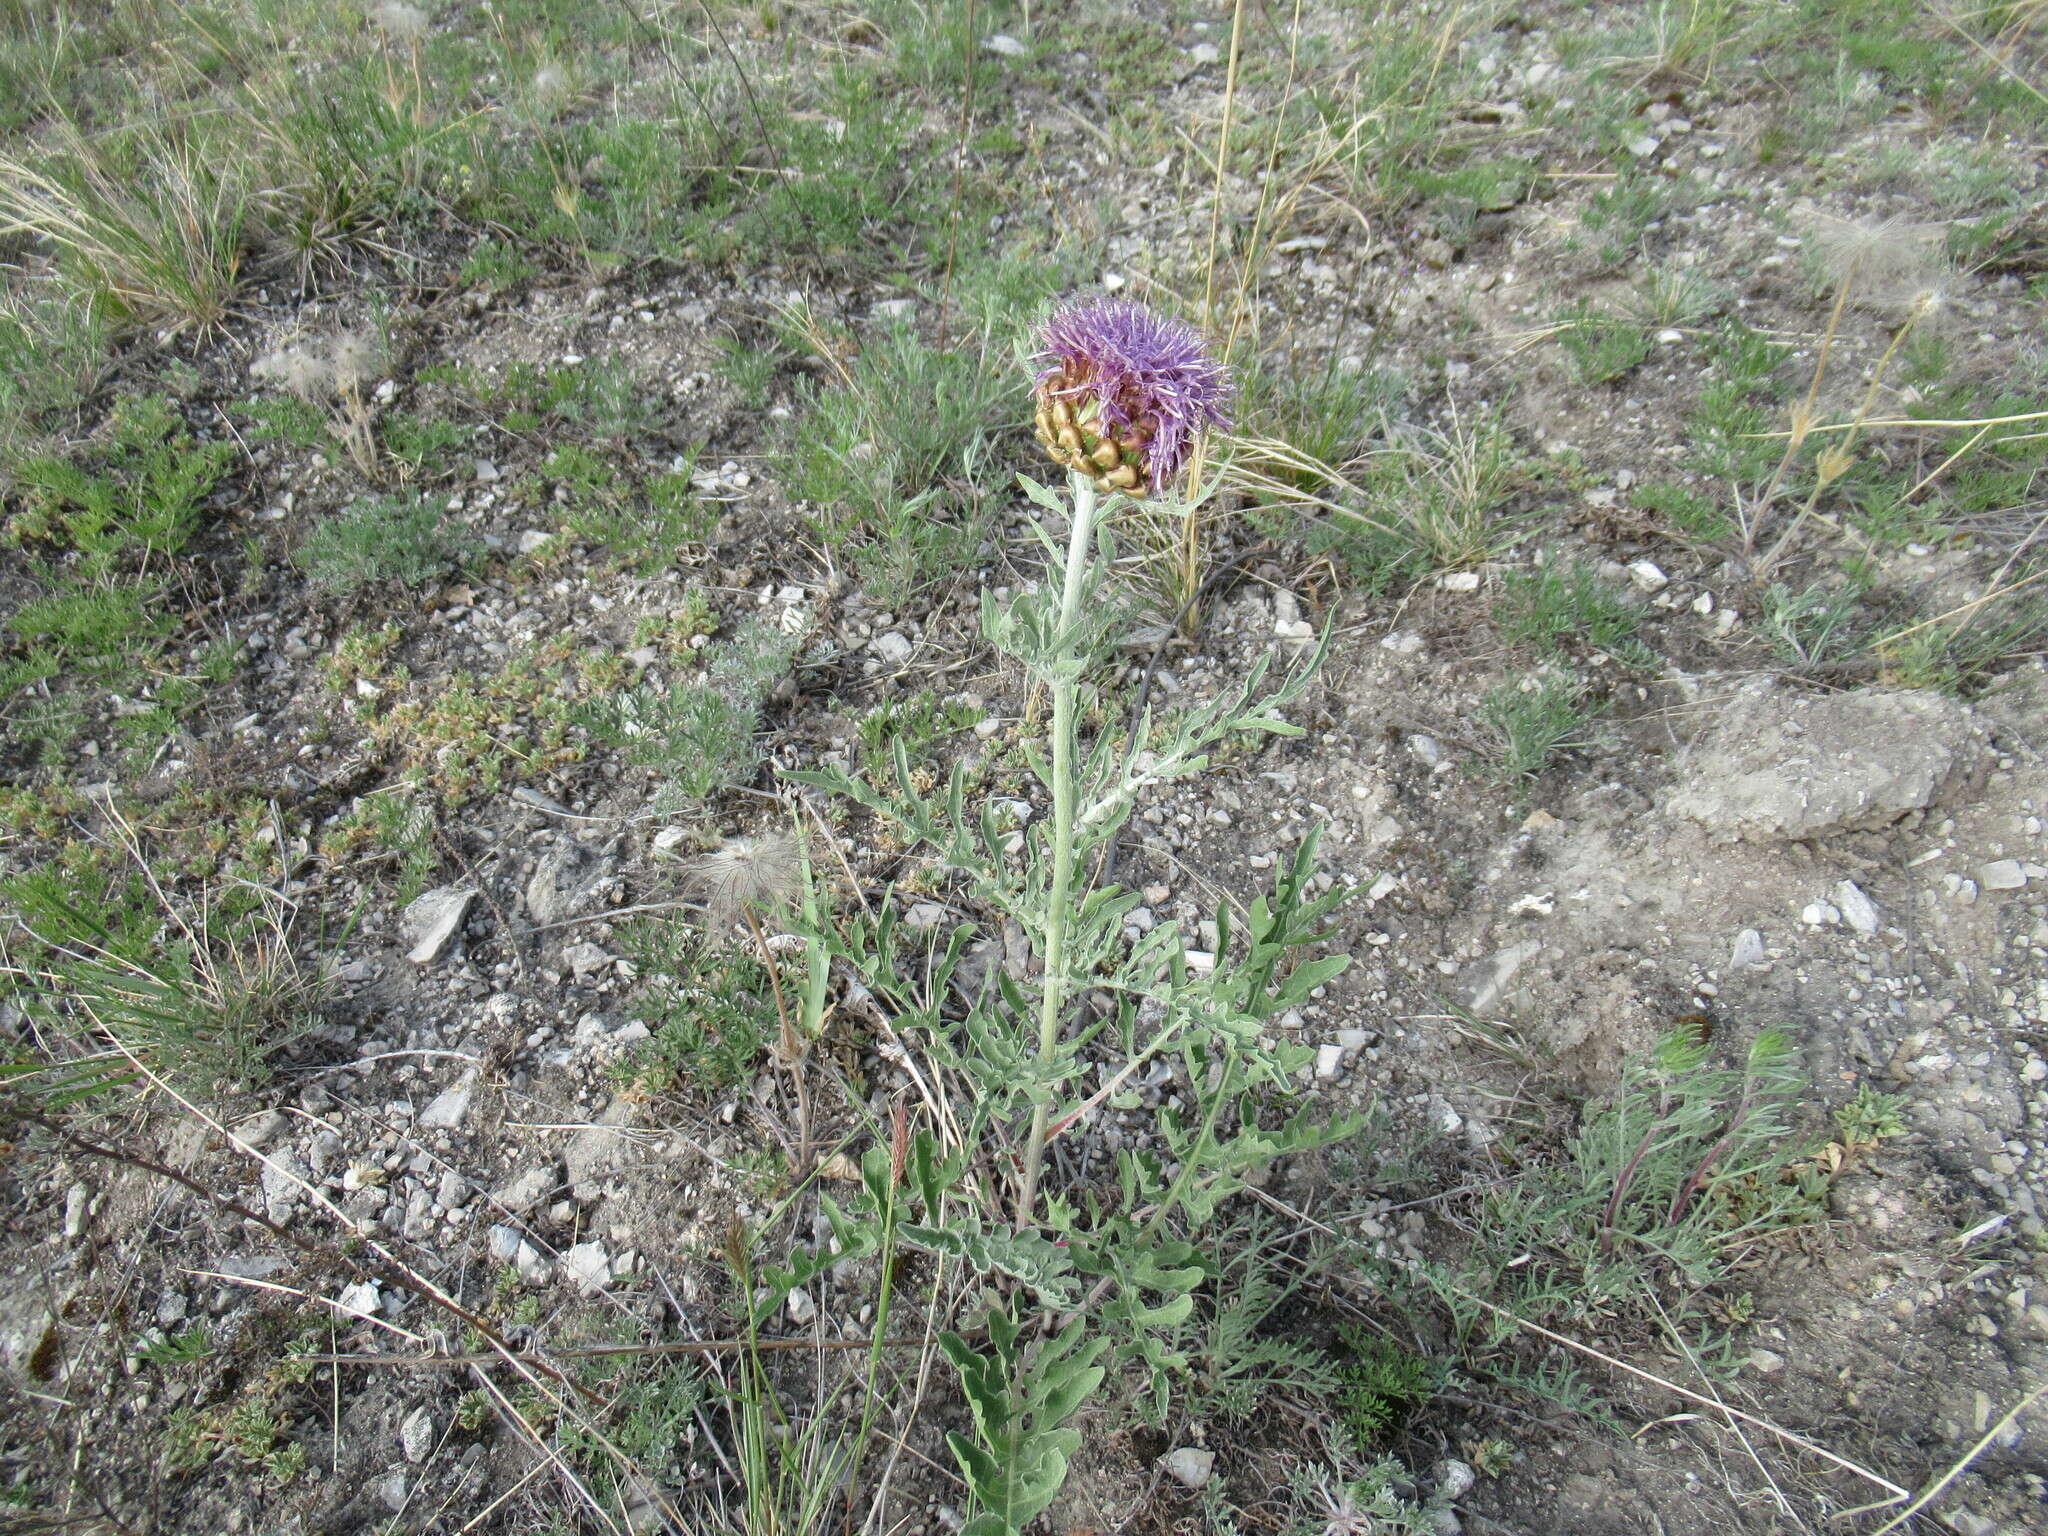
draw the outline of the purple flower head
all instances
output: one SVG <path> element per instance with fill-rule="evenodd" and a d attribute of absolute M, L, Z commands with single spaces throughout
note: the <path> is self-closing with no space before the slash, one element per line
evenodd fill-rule
<path fill-rule="evenodd" d="M 1232 391 L 1227 368 L 1212 355 L 1195 328 L 1130 300 L 1104 299 L 1070 305 L 1053 313 L 1040 330 L 1038 359 L 1046 364 L 1037 377 L 1039 437 L 1055 460 L 1112 488 L 1135 492 L 1141 476 L 1156 493 L 1184 469 L 1198 437 L 1208 428 L 1229 426 L 1226 410 Z"/>

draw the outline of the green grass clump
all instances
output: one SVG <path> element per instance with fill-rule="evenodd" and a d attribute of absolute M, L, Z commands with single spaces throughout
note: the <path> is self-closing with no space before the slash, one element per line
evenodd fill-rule
<path fill-rule="evenodd" d="M 1594 714 L 1583 680 L 1571 673 L 1547 672 L 1525 679 L 1503 681 L 1483 695 L 1478 718 L 1491 737 L 1495 755 L 1488 771 L 1492 780 L 1503 785 L 1526 786 L 1540 776 L 1563 751 L 1586 744 L 1582 733 Z"/>
<path fill-rule="evenodd" d="M 0 152 L 0 225 L 32 233 L 56 254 L 58 273 L 71 291 L 109 321 L 122 327 L 211 330 L 225 320 L 241 282 L 253 196 L 246 157 L 190 132 L 146 120 L 89 137 L 70 124 L 55 143 L 29 160 Z"/>
<path fill-rule="evenodd" d="M 1584 562 L 1562 563 L 1554 559 L 1535 571 L 1509 573 L 1494 612 L 1505 639 L 1514 644 L 1531 646 L 1547 657 L 1561 660 L 1575 647 L 1586 647 L 1635 664 L 1645 659 L 1647 648 L 1634 638 L 1642 617 L 1641 608 Z"/>
<path fill-rule="evenodd" d="M 1628 373 L 1648 357 L 1653 345 L 1649 333 L 1639 324 L 1620 316 L 1602 313 L 1582 302 L 1560 316 L 1558 338 L 1569 356 L 1581 381 L 1589 384 L 1610 383 Z"/>
<path fill-rule="evenodd" d="M 1461 1334 L 1485 1352 L 1515 1334 L 1514 1317 L 1553 1327 L 1613 1330 L 1643 1326 L 1675 1330 L 1705 1370 L 1725 1376 L 1739 1360 L 1729 1327 L 1746 1313 L 1746 1297 L 1716 1297 L 1758 1249 L 1788 1230 L 1824 1219 L 1827 1172 L 1812 1156 L 1819 1141 L 1794 1129 L 1808 1086 L 1787 1038 L 1765 1031 L 1729 1066 L 1717 1061 L 1701 1025 L 1689 1022 L 1667 1035 L 1652 1052 L 1628 1060 L 1618 1093 L 1589 1107 L 1562 1161 L 1533 1167 L 1505 1187 L 1488 1193 L 1467 1228 L 1474 1239 L 1456 1266 L 1433 1276 Z M 1474 1304 L 1474 1296 L 1489 1298 L 1507 1318 Z"/>
<path fill-rule="evenodd" d="M 107 327 L 91 305 L 32 290 L 0 294 L 0 462 L 7 462 L 56 430 L 65 417 L 74 416 L 105 367 Z"/>
<path fill-rule="evenodd" d="M 427 497 L 372 496 L 359 499 L 342 512 L 317 524 L 299 544 L 293 560 L 312 583 L 336 595 L 352 597 L 379 587 L 417 588 L 459 572 L 479 547 L 471 530 L 449 521 L 443 503 Z"/>
<path fill-rule="evenodd" d="M 1647 481 L 1633 492 L 1634 503 L 1641 509 L 1657 516 L 1680 538 L 1698 543 L 1712 543 L 1726 537 L 1733 528 L 1728 514 L 1706 496 L 1674 481 Z"/>
<path fill-rule="evenodd" d="M 133 881 L 107 884 L 96 896 L 47 864 L 7 882 L 4 890 L 43 952 L 30 1005 L 45 1019 L 42 1048 L 0 1066 L 0 1078 L 56 1106 L 97 1098 L 152 1071 L 185 1092 L 216 1101 L 255 1089 L 268 1079 L 272 1059 L 318 1024 L 330 984 L 297 960 L 281 900 L 245 896 L 194 912 L 168 907 L 161 896 L 146 899 Z"/>
<path fill-rule="evenodd" d="M 1637 256 L 1649 227 L 1667 214 L 1674 199 L 1673 189 L 1659 177 L 1640 173 L 1625 173 L 1590 196 L 1580 214 L 1579 224 L 1594 237 L 1599 260 L 1607 267 L 1621 266 Z"/>
<path fill-rule="evenodd" d="M 894 607 L 942 574 L 972 564 L 983 535 L 991 495 L 1001 480 L 988 452 L 992 433 L 1020 409 L 1008 366 L 979 346 L 938 351 L 905 327 L 892 327 L 873 340 L 833 383 L 808 391 L 789 436 L 790 484 L 794 493 L 814 507 L 810 520 L 821 538 L 848 546 L 855 571 L 878 599 Z"/>
<path fill-rule="evenodd" d="M 170 401 L 160 396 L 133 397 L 116 410 L 101 446 L 77 458 L 46 453 L 15 465 L 16 512 L 5 526 L 4 541 L 36 556 L 28 570 L 37 592 L 20 603 L 5 624 L 27 649 L 0 672 L 0 689 L 18 690 L 68 672 L 114 683 L 130 680 L 137 669 L 153 661 L 178 624 L 175 611 L 166 600 L 185 553 L 200 529 L 206 504 L 225 475 L 234 452 L 230 444 L 197 442 Z M 190 679 L 166 678 L 183 697 Z"/>
<path fill-rule="evenodd" d="M 1283 470 L 1284 477 L 1305 489 L 1317 491 L 1330 484 L 1330 477 L 1316 471 L 1317 464 L 1339 470 L 1356 459 L 1407 391 L 1406 377 L 1391 370 L 1344 366 L 1336 359 L 1314 368 L 1297 366 L 1288 361 L 1260 359 L 1240 374 L 1241 429 L 1279 440 L 1303 455 L 1301 466 Z"/>
<path fill-rule="evenodd" d="M 1711 480 L 1748 486 L 1758 485 L 1771 475 L 1783 452 L 1783 442 L 1768 435 L 1779 423 L 1774 407 L 1783 387 L 1779 369 L 1792 350 L 1738 321 L 1728 321 L 1710 341 L 1708 351 L 1709 371 L 1690 418 L 1691 442 L 1690 467 Z"/>

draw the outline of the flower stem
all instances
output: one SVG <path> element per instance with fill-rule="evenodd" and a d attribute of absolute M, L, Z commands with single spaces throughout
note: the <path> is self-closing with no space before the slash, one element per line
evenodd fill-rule
<path fill-rule="evenodd" d="M 1076 806 L 1075 729 L 1078 695 L 1078 629 L 1091 557 L 1097 493 L 1092 481 L 1076 474 L 1070 477 L 1074 515 L 1065 562 L 1059 623 L 1062 645 L 1052 685 L 1053 870 L 1047 890 L 1047 919 L 1036 1060 L 1042 1065 L 1057 1052 L 1067 985 L 1066 948 L 1068 914 L 1072 906 Z M 1049 1100 L 1036 1105 L 1026 1148 L 1017 1206 L 1018 1228 L 1032 1224 L 1053 1106 Z"/>

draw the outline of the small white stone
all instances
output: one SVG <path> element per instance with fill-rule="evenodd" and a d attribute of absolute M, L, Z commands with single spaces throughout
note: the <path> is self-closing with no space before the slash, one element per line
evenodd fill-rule
<path fill-rule="evenodd" d="M 1842 917 L 1854 931 L 1863 936 L 1876 935 L 1880 925 L 1880 914 L 1874 902 L 1853 881 L 1838 882 L 1831 893 L 1835 906 L 1839 908 Z"/>
<path fill-rule="evenodd" d="M 787 1308 L 793 1323 L 800 1327 L 809 1325 L 817 1315 L 816 1303 L 805 1289 L 798 1288 L 791 1291 L 787 1299 Z"/>
<path fill-rule="evenodd" d="M 1445 591 L 1460 593 L 1468 593 L 1477 591 L 1480 585 L 1480 577 L 1477 572 L 1462 571 L 1446 573 L 1439 578 L 1438 585 Z"/>
<path fill-rule="evenodd" d="M 67 1191 L 64 1216 L 64 1235 L 67 1240 L 75 1240 L 83 1234 L 87 1224 L 93 1191 L 84 1182 L 74 1182 Z"/>
<path fill-rule="evenodd" d="M 1200 1489 L 1211 1479 L 1215 1459 L 1214 1452 L 1190 1446 L 1177 1449 L 1162 1459 L 1162 1464 L 1169 1475 L 1189 1489 Z"/>
<path fill-rule="evenodd" d="M 1004 57 L 1018 57 L 1029 55 L 1029 46 L 1011 35 L 998 33 L 985 38 L 983 47 L 988 51 Z"/>
<path fill-rule="evenodd" d="M 1649 135 L 1643 135 L 1627 141 L 1626 147 L 1631 154 L 1639 158 L 1647 158 L 1656 154 L 1661 146 L 1658 139 Z"/>
<path fill-rule="evenodd" d="M 586 977 L 610 967 L 615 959 L 595 943 L 585 942 L 567 947 L 563 952 L 563 959 L 578 978 Z"/>
<path fill-rule="evenodd" d="M 1703 591 L 1696 596 L 1691 605 L 1692 611 L 1697 614 L 1704 617 L 1712 614 L 1714 610 L 1714 599 L 1711 592 Z"/>
<path fill-rule="evenodd" d="M 1328 1042 L 1318 1047 L 1315 1065 L 1315 1077 L 1324 1080 L 1334 1080 L 1342 1071 L 1345 1049 L 1340 1043 Z"/>
<path fill-rule="evenodd" d="M 611 1270 L 609 1260 L 602 1246 L 596 1242 L 585 1242 L 571 1247 L 561 1257 L 562 1267 L 584 1294 L 589 1295 L 603 1291 L 611 1282 Z"/>
<path fill-rule="evenodd" d="M 900 666 L 907 662 L 913 653 L 914 648 L 911 641 L 899 632 L 891 631 L 880 636 L 870 643 L 870 650 L 887 665 Z"/>
<path fill-rule="evenodd" d="M 1737 936 L 1731 954 L 1730 969 L 1739 972 L 1765 963 L 1766 955 L 1762 936 L 1758 930 L 1751 928 L 1742 930 Z"/>
<path fill-rule="evenodd" d="M 1658 592 L 1668 585 L 1669 579 L 1659 566 L 1648 560 L 1638 560 L 1627 567 L 1632 582 L 1641 590 L 1648 593 Z"/>
<path fill-rule="evenodd" d="M 2027 883 L 2027 875 L 2017 859 L 2002 859 L 1985 864 L 1977 870 L 1977 880 L 1982 889 L 1995 891 L 2022 889 Z"/>
<path fill-rule="evenodd" d="M 374 1281 L 363 1281 L 344 1288 L 337 1297 L 336 1305 L 341 1311 L 361 1317 L 373 1319 L 378 1317 L 381 1304 L 381 1298 L 378 1286 Z"/>
<path fill-rule="evenodd" d="M 1476 1475 L 1473 1468 L 1465 1461 L 1454 1458 L 1447 1458 L 1437 1463 L 1434 1470 L 1437 1482 L 1437 1498 L 1447 1504 L 1462 1498 L 1476 1483 Z"/>
<path fill-rule="evenodd" d="M 1806 925 L 1816 927 L 1831 926 L 1839 923 L 1841 916 L 1840 912 L 1830 904 L 1819 902 L 1810 903 L 1802 910 L 1801 919 Z"/>
<path fill-rule="evenodd" d="M 457 932 L 476 894 L 476 890 L 441 887 L 424 893 L 406 907 L 401 917 L 401 930 L 412 946 L 407 957 L 416 964 L 427 964 L 437 959 Z"/>
<path fill-rule="evenodd" d="M 466 1115 L 477 1079 L 477 1073 L 473 1068 L 454 1085 L 440 1093 L 419 1116 L 418 1126 L 423 1129 L 453 1129 L 459 1127 Z"/>
<path fill-rule="evenodd" d="M 422 1404 L 406 1417 L 400 1428 L 400 1445 L 406 1460 L 414 1465 L 423 1462 L 431 1452 L 434 1442 L 434 1426 L 428 1406 Z"/>

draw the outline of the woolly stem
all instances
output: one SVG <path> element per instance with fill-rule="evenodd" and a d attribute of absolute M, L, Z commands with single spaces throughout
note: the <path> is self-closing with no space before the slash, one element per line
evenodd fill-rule
<path fill-rule="evenodd" d="M 1059 622 L 1061 649 L 1052 683 L 1053 868 L 1047 891 L 1047 923 L 1036 1057 L 1042 1066 L 1058 1049 L 1067 985 L 1066 939 L 1074 873 L 1076 803 L 1075 730 L 1079 685 L 1079 624 L 1089 568 L 1096 508 L 1096 488 L 1091 480 L 1072 474 L 1073 516 L 1065 562 Z M 1049 1099 L 1035 1106 L 1025 1153 L 1017 1206 L 1017 1222 L 1020 1229 L 1032 1223 L 1053 1107 Z"/>

